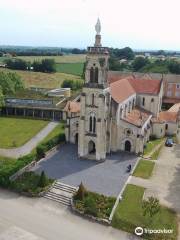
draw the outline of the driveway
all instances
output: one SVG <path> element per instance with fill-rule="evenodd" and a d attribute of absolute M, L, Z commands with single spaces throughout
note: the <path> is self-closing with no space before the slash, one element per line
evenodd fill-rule
<path fill-rule="evenodd" d="M 63 183 L 73 186 L 78 186 L 82 181 L 85 186 L 89 190 L 97 192 L 110 196 L 117 196 L 123 187 L 129 176 L 126 172 L 127 165 L 131 164 L 133 168 L 138 158 L 134 155 L 122 152 L 117 153 L 107 156 L 106 162 L 98 163 L 92 160 L 79 160 L 77 152 L 77 146 L 72 144 L 65 144 L 57 151 L 49 156 L 44 160 L 39 163 L 34 169 L 36 171 L 41 172 L 43 169 L 47 175 L 52 178 L 59 179 Z"/>

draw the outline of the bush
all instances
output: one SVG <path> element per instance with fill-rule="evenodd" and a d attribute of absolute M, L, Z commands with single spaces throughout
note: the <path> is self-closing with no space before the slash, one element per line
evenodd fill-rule
<path fill-rule="evenodd" d="M 85 199 L 84 203 L 85 209 L 85 214 L 87 214 L 91 215 L 95 217 L 97 217 L 97 212 L 98 212 L 96 207 L 96 203 L 95 199 L 91 196 L 89 196 Z"/>
<path fill-rule="evenodd" d="M 39 179 L 38 186 L 39 187 L 44 188 L 47 184 L 47 178 L 44 171 L 42 171 Z"/>
<path fill-rule="evenodd" d="M 60 134 L 57 136 L 56 136 L 49 140 L 43 143 L 38 145 L 36 148 L 37 156 L 37 160 L 38 160 L 45 157 L 46 152 L 51 149 L 57 145 L 61 142 L 65 141 L 65 135 L 66 134 L 62 133 Z"/>
<path fill-rule="evenodd" d="M 63 88 L 71 88 L 73 90 L 77 90 L 81 89 L 83 85 L 83 81 L 81 80 L 75 80 L 77 81 L 71 80 L 64 80 L 61 86 Z"/>
<path fill-rule="evenodd" d="M 9 187 L 10 183 L 9 177 L 16 173 L 18 171 L 22 168 L 26 166 L 28 164 L 32 162 L 35 158 L 36 157 L 35 154 L 29 154 L 27 155 L 17 159 L 7 159 L 7 161 L 3 162 L 3 163 L 0 167 L 0 186 L 3 187 Z"/>
<path fill-rule="evenodd" d="M 40 159 L 45 157 L 45 151 L 46 153 L 45 148 L 46 147 L 42 144 L 40 144 L 36 147 L 37 159 Z"/>

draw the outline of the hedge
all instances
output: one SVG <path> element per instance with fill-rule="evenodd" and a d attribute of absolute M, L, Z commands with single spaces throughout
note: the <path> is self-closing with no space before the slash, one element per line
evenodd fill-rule
<path fill-rule="evenodd" d="M 62 133 L 59 135 L 54 137 L 46 142 L 43 143 L 38 145 L 35 152 L 19 158 L 17 159 L 8 159 L 8 160 L 3 162 L 1 166 L 0 164 L 0 186 L 3 187 L 8 187 L 10 186 L 10 182 L 9 177 L 11 176 L 21 169 L 34 160 L 38 161 L 40 159 L 45 156 L 45 153 L 52 148 L 58 144 L 65 141 L 65 137 L 64 133 Z"/>
<path fill-rule="evenodd" d="M 36 149 L 37 157 L 37 159 L 41 159 L 41 158 L 45 157 L 46 152 L 48 151 L 60 143 L 65 141 L 65 135 L 66 134 L 63 133 L 59 134 L 60 135 L 54 137 L 46 142 L 43 143 L 38 145 Z"/>

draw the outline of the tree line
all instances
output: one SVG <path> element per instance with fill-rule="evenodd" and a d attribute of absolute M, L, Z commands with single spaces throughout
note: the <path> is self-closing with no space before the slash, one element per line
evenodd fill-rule
<path fill-rule="evenodd" d="M 56 72 L 56 67 L 54 59 L 44 59 L 40 61 L 36 61 L 36 60 L 32 63 L 26 61 L 22 59 L 8 59 L 4 62 L 6 63 L 6 67 L 10 69 L 17 70 L 32 70 L 36 72 L 42 72 L 49 73 Z"/>

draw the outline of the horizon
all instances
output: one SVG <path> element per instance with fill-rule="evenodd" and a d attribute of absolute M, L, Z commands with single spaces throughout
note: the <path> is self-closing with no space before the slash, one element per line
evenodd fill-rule
<path fill-rule="evenodd" d="M 94 0 L 65 0 L 47 0 L 45 4 L 42 0 L 37 1 L 33 0 L 28 4 L 22 0 L 0 0 L 0 7 L 1 13 L 0 20 L 1 34 L 0 45 L 9 46 L 51 47 L 70 48 L 79 48 L 84 49 L 94 44 L 95 31 L 94 27 L 98 17 L 100 18 L 102 27 L 101 33 L 103 46 L 118 48 L 122 48 L 128 46 L 137 51 L 143 50 L 150 51 L 164 50 L 167 51 L 180 51 L 180 35 L 177 30 L 178 17 L 180 4 L 177 0 L 168 0 L 165 2 L 162 0 L 147 2 L 140 0 L 133 1 L 129 0 L 112 0 L 105 3 L 101 0 L 97 2 Z"/>

